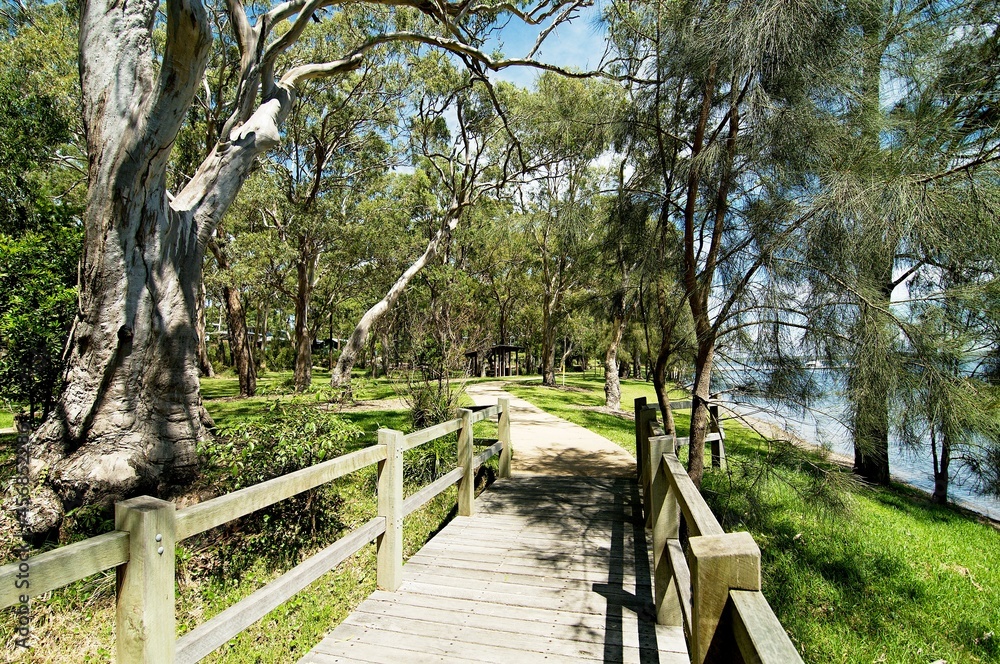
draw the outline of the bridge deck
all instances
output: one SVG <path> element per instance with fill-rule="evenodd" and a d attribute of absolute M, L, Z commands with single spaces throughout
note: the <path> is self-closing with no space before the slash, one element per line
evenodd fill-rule
<path fill-rule="evenodd" d="M 633 480 L 576 477 L 528 476 L 499 481 L 477 499 L 477 516 L 456 518 L 404 565 L 404 582 L 396 593 L 376 591 L 300 662 L 306 663 L 367 662 L 398 664 L 491 662 L 498 664 L 533 662 L 557 663 L 586 661 L 660 663 L 689 661 L 681 628 L 656 626 L 650 574 L 650 552 L 643 525 L 631 516 L 639 498 Z"/>

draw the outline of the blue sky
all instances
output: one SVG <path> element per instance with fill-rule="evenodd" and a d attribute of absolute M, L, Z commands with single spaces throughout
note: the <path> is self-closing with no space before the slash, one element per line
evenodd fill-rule
<path fill-rule="evenodd" d="M 598 66 L 605 49 L 605 30 L 598 22 L 603 6 L 601 1 L 597 0 L 592 7 L 584 8 L 571 23 L 561 25 L 549 35 L 534 58 L 539 61 L 564 67 L 572 67 L 584 70 L 594 69 Z M 484 46 L 487 53 L 499 48 L 507 57 L 523 57 L 529 52 L 543 26 L 527 26 L 514 18 L 499 35 L 499 39 L 492 39 Z M 512 67 L 495 74 L 491 79 L 511 82 L 523 87 L 531 87 L 539 71 L 529 67 Z"/>

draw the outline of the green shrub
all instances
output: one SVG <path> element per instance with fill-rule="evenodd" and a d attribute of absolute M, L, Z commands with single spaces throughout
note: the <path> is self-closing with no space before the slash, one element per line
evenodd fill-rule
<path fill-rule="evenodd" d="M 415 429 L 422 429 L 457 417 L 458 406 L 463 389 L 453 389 L 449 381 L 433 381 L 423 380 L 408 383 L 402 397 L 410 407 L 413 425 Z"/>
<path fill-rule="evenodd" d="M 215 477 L 216 489 L 221 493 L 229 493 L 345 454 L 364 433 L 359 427 L 337 415 L 302 403 L 276 401 L 264 414 L 255 419 L 238 421 L 221 427 L 216 439 L 205 444 L 201 450 L 204 465 Z M 294 564 L 302 551 L 330 541 L 345 527 L 342 508 L 344 501 L 333 486 L 325 485 L 281 502 L 240 519 L 238 534 L 226 545 L 227 551 L 216 558 L 223 567 L 214 571 L 239 577 L 257 558 L 263 557 L 275 564 Z"/>

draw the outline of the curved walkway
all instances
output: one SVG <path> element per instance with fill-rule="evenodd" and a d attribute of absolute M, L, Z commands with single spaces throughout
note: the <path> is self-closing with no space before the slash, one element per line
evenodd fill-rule
<path fill-rule="evenodd" d="M 510 398 L 512 427 L 513 472 L 518 475 L 544 475 L 602 477 L 634 477 L 636 460 L 633 456 L 611 441 L 580 426 L 548 413 L 530 403 L 503 390 L 500 383 L 480 383 L 467 386 L 466 391 L 476 405 L 494 405 L 498 398 Z"/>

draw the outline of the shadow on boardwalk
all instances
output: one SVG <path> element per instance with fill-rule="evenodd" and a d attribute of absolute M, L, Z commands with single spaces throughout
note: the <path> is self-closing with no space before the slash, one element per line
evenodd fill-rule
<path fill-rule="evenodd" d="M 476 500 L 476 516 L 455 518 L 403 566 L 403 585 L 395 592 L 376 591 L 301 661 L 312 662 L 457 663 L 464 662 L 569 664 L 582 661 L 638 664 L 688 662 L 682 629 L 656 625 L 646 532 L 638 516 L 639 495 L 634 482 L 634 458 L 609 441 L 512 397 L 512 435 L 515 450 L 513 478 L 498 481 Z M 479 385 L 472 398 L 493 403 L 498 396 L 508 396 L 495 386 Z"/>

